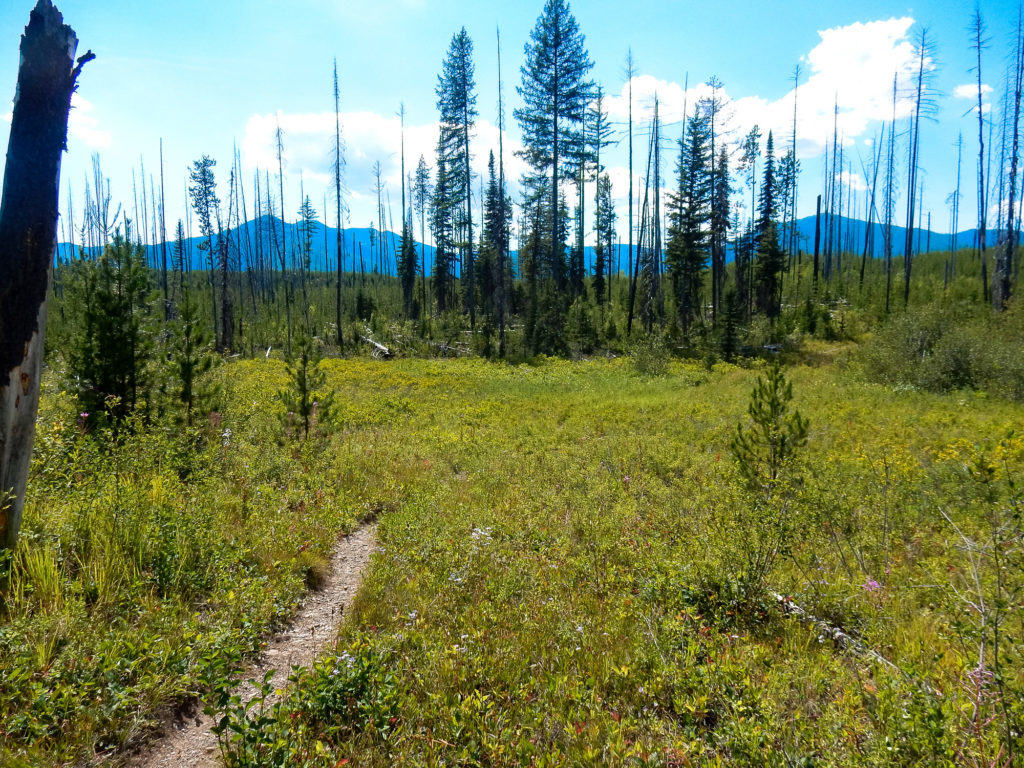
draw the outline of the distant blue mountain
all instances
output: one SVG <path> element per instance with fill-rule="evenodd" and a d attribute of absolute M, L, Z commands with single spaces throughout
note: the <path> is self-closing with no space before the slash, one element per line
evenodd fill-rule
<path fill-rule="evenodd" d="M 271 248 L 272 232 L 276 234 L 277 242 L 281 242 L 283 229 L 289 266 L 294 265 L 293 257 L 299 251 L 300 229 L 296 223 L 283 223 L 276 217 L 265 216 L 247 222 L 231 233 L 233 248 L 237 247 L 237 261 L 244 269 L 251 258 L 255 264 L 258 235 L 262 229 L 260 251 L 276 270 L 280 268 L 280 255 L 276 249 Z M 386 274 L 396 274 L 395 259 L 401 244 L 401 235 L 388 231 L 382 237 L 368 228 L 346 228 L 343 232 L 343 267 L 345 271 L 380 271 Z M 978 230 L 970 229 L 956 234 L 955 239 L 951 234 L 915 230 L 915 250 L 919 252 L 948 250 L 953 244 L 957 249 L 975 247 Z M 333 271 L 336 263 L 336 229 L 318 222 L 312 239 L 311 266 L 314 271 Z M 835 227 L 842 228 L 844 242 L 849 242 L 852 253 L 863 253 L 868 226 L 865 221 L 836 218 Z M 193 237 L 185 241 L 186 261 L 194 271 L 207 268 L 206 252 L 200 248 L 204 238 Z M 808 253 L 813 251 L 816 217 L 810 216 L 796 220 L 800 248 Z M 883 256 L 883 226 L 872 223 L 868 244 L 872 257 Z M 620 243 L 613 248 L 613 269 L 628 271 L 628 244 Z M 905 227 L 893 226 L 893 255 L 902 255 L 906 234 Z M 433 268 L 434 247 L 417 243 L 417 254 L 423 249 L 428 274 Z M 58 255 L 63 260 L 77 257 L 77 247 L 62 242 L 58 247 Z M 154 266 L 160 265 L 162 258 L 162 247 L 146 246 L 147 256 Z M 595 256 L 593 247 L 586 247 L 585 259 L 588 270 L 592 269 Z M 822 216 L 822 246 L 824 252 L 827 233 L 827 218 Z M 172 261 L 175 244 L 170 241 L 167 246 L 168 261 Z M 990 245 L 998 241 L 997 233 L 990 231 L 988 237 Z M 371 243 L 375 240 L 383 242 L 383 252 Z M 731 250 L 727 258 L 732 259 Z"/>
<path fill-rule="evenodd" d="M 276 217 L 264 216 L 230 231 L 233 257 L 242 268 L 248 267 L 250 259 L 255 263 L 258 251 L 276 269 L 280 269 L 280 252 L 273 242 L 285 243 L 287 261 L 290 267 L 300 248 L 301 232 L 297 223 L 283 223 Z M 389 274 L 395 274 L 395 257 L 401 244 L 401 235 L 386 231 L 383 237 L 367 228 L 346 228 L 343 232 L 343 266 L 346 271 L 364 269 L 370 273 L 376 268 Z M 334 271 L 336 263 L 336 245 L 337 229 L 317 222 L 311 244 L 311 268 L 315 271 Z M 205 239 L 198 235 L 185 240 L 186 263 L 193 270 L 208 269 L 208 256 L 204 249 Z M 163 248 L 158 244 L 145 247 L 150 264 L 158 265 L 162 263 Z M 77 256 L 77 247 L 62 242 L 58 247 L 58 254 L 62 260 Z M 170 240 L 167 244 L 167 256 L 169 265 L 172 261 L 176 243 Z M 426 251 L 428 270 L 432 264 L 434 248 L 428 245 Z M 377 245 L 372 244 L 376 239 L 384 243 L 379 256 Z M 257 238 L 262 229 L 262 238 Z"/>
<path fill-rule="evenodd" d="M 958 249 L 976 247 L 977 229 L 971 229 L 959 232 L 955 235 L 914 228 L 914 253 L 948 250 L 952 247 Z M 842 230 L 844 247 L 849 242 L 849 250 L 854 253 L 863 254 L 865 247 L 865 240 L 869 233 L 867 221 L 835 217 L 834 228 Z M 797 230 L 801 249 L 807 252 L 813 252 L 815 229 L 815 216 L 809 216 L 797 220 Z M 872 223 L 867 243 L 870 256 L 883 257 L 884 237 L 884 227 L 877 223 Z M 906 227 L 893 225 L 892 229 L 893 255 L 902 255 L 905 245 Z M 827 217 L 823 215 L 821 221 L 821 249 L 825 248 L 827 225 Z M 989 246 L 997 242 L 999 234 L 989 229 L 987 236 Z"/>

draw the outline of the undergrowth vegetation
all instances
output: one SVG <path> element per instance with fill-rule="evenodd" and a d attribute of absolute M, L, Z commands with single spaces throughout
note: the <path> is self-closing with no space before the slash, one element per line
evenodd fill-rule
<path fill-rule="evenodd" d="M 887 383 L 939 392 L 961 389 L 975 389 L 1017 400 L 1024 399 L 1024 313 L 1016 302 L 1009 312 L 998 315 L 964 305 L 931 305 L 900 314 L 882 325 L 865 348 L 862 357 L 866 371 L 872 378 Z"/>
<path fill-rule="evenodd" d="M 85 429 L 70 397 L 53 386 L 46 392 L 22 543 L 15 557 L 0 642 L 2 761 L 15 764 L 69 764 L 98 752 L 117 762 L 118 750 L 142 740 L 160 712 L 201 692 L 220 719 L 223 755 L 230 766 L 553 765 L 1005 765 L 1018 758 L 1024 696 L 1020 475 L 1024 465 L 1021 405 L 968 391 L 945 395 L 867 382 L 836 365 L 746 366 L 668 361 L 662 372 L 622 359 L 510 366 L 478 360 L 320 363 L 333 398 L 332 429 L 304 440 L 284 438 L 274 394 L 289 381 L 285 366 L 276 360 L 230 362 L 214 370 L 225 406 L 184 442 L 169 430 L 126 428 L 119 437 Z M 285 620 L 339 533 L 370 513 L 379 517 L 379 548 L 335 647 L 311 668 L 296 670 L 286 698 L 272 706 L 267 688 L 248 706 L 231 697 L 230 679 L 264 632 Z M 781 593 L 896 664 L 895 669 L 835 645 L 828 636 L 780 611 L 772 592 Z M 801 355 L 812 362 L 843 355 L 843 348 L 812 341 Z"/>
<path fill-rule="evenodd" d="M 378 495 L 381 546 L 336 649 L 310 670 L 296 671 L 291 694 L 281 704 L 250 707 L 249 716 L 226 704 L 225 754 L 229 765 L 593 765 L 838 765 L 1002 764 L 1016 747 L 1022 714 L 1019 501 L 1015 483 L 1024 462 L 1019 405 L 968 395 L 957 399 L 860 383 L 832 367 L 795 367 L 789 373 L 801 420 L 788 417 L 794 446 L 806 428 L 807 444 L 785 459 L 785 519 L 763 582 L 892 660 L 899 671 L 839 648 L 817 630 L 783 615 L 768 591 L 751 590 L 743 572 L 752 552 L 739 532 L 777 521 L 779 507 L 751 504 L 750 486 L 728 449 L 737 424 L 753 424 L 745 412 L 758 369 L 670 363 L 665 376 L 649 376 L 620 361 L 509 367 L 471 361 L 330 365 L 338 403 L 379 415 L 372 425 L 348 430 L 345 442 L 362 457 L 362 482 Z M 998 547 L 1001 558 L 978 556 L 985 547 Z M 980 598 L 990 607 L 983 618 L 973 607 Z"/>
<path fill-rule="evenodd" d="M 0 629 L 0 764 L 9 765 L 67 764 L 141 742 L 161 714 L 186 703 L 211 685 L 228 679 L 245 657 L 257 650 L 264 634 L 288 619 L 307 585 L 322 577 L 333 540 L 367 512 L 355 483 L 342 483 L 349 465 L 345 452 L 323 450 L 323 438 L 302 442 L 284 441 L 273 392 L 287 382 L 283 365 L 236 365 L 215 370 L 223 390 L 224 409 L 202 416 L 202 424 L 184 428 L 173 418 L 163 424 L 137 416 L 114 431 L 78 408 L 78 402 L 53 379 L 44 395 L 24 527 L 18 549 L 8 563 Z"/>

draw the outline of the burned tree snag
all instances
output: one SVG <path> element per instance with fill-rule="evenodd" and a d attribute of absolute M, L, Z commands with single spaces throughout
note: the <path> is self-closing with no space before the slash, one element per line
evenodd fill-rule
<path fill-rule="evenodd" d="M 0 550 L 14 548 L 19 527 L 37 412 L 46 316 L 46 297 L 56 242 L 61 154 L 65 150 L 71 97 L 83 65 L 94 57 L 89 52 L 75 61 L 78 38 L 49 0 L 38 0 L 21 40 L 19 69 L 0 208 Z"/>

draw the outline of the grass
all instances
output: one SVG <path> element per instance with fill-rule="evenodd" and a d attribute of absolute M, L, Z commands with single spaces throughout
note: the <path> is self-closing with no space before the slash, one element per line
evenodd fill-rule
<path fill-rule="evenodd" d="M 973 393 L 931 394 L 865 382 L 841 363 L 843 351 L 811 346 L 789 370 L 798 407 L 811 425 L 792 513 L 796 531 L 771 584 L 899 664 L 903 675 L 842 652 L 807 626 L 783 617 L 768 600 L 744 596 L 737 586 L 750 507 L 728 449 L 758 371 L 735 366 L 670 363 L 666 375 L 640 375 L 628 359 L 513 366 L 474 360 L 327 361 L 338 428 L 302 448 L 276 442 L 280 427 L 269 403 L 284 374 L 277 361 L 236 361 L 221 368 L 227 405 L 199 457 L 152 429 L 105 455 L 95 440 L 76 433 L 69 403 L 56 391 L 47 392 L 10 618 L 0 631 L 0 664 L 9 671 L 0 690 L 1 762 L 65 763 L 137 740 L 161 707 L 226 680 L 238 657 L 253 650 L 260 634 L 287 616 L 302 588 L 308 551 L 322 558 L 334 536 L 365 514 L 378 515 L 380 547 L 334 652 L 297 676 L 293 694 L 265 718 L 233 721 L 252 749 L 230 748 L 234 765 L 907 765 L 1000 764 L 1001 724 L 1021 714 L 1019 701 L 994 699 L 992 685 L 970 686 L 977 647 L 972 615 L 956 596 L 969 567 L 945 514 L 967 535 L 980 536 L 992 509 L 1011 506 L 1024 457 L 1021 405 Z M 1018 604 L 1006 614 L 1003 680 L 1008 691 L 1022 690 Z M 158 541 L 171 542 L 169 564 L 160 559 Z"/>

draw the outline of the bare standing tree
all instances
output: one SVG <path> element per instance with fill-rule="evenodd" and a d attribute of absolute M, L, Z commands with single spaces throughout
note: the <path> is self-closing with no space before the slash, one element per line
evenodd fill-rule
<path fill-rule="evenodd" d="M 950 251 L 946 268 L 945 283 L 946 288 L 955 275 L 956 271 L 956 255 L 958 244 L 959 213 L 961 194 L 961 179 L 963 140 L 962 132 L 957 138 L 957 164 L 956 187 L 951 196 L 951 234 Z"/>
<path fill-rule="evenodd" d="M 1011 295 L 1011 272 L 1017 244 L 1015 215 L 1017 188 L 1016 183 L 1019 155 L 1019 130 L 1022 90 L 1022 76 L 1024 76 L 1024 5 L 1019 10 L 1014 49 L 1014 65 L 1011 73 L 1010 96 L 1012 103 L 1007 111 L 1009 139 L 1009 164 L 1006 217 L 1006 226 L 1007 232 L 1004 245 L 997 253 L 993 283 L 992 300 L 994 308 L 1004 310 Z"/>
<path fill-rule="evenodd" d="M 633 277 L 633 248 L 634 244 L 633 205 L 633 132 L 632 111 L 633 101 L 632 94 L 633 80 L 636 71 L 634 58 L 630 47 L 627 54 L 625 74 L 628 85 L 628 153 L 629 182 L 628 203 L 628 223 L 629 237 L 628 260 L 629 281 L 632 285 Z"/>
<path fill-rule="evenodd" d="M 0 212 L 0 418 L 0 551 L 14 548 L 20 525 L 37 413 L 47 311 L 47 290 L 56 246 L 61 156 L 67 145 L 67 129 L 71 100 L 83 65 L 94 57 L 90 51 L 75 61 L 78 38 L 49 0 L 38 0 L 21 40 L 21 56 L 10 132 Z"/>
<path fill-rule="evenodd" d="M 885 313 L 889 314 L 891 303 L 893 246 L 893 227 L 895 190 L 895 128 L 897 97 L 897 78 L 894 73 L 892 95 L 892 116 L 889 126 L 889 136 L 887 150 L 886 172 L 884 198 L 884 221 L 883 236 L 886 286 L 885 291 Z"/>
<path fill-rule="evenodd" d="M 923 28 L 918 35 L 915 46 L 915 57 L 917 61 L 917 69 L 915 80 L 914 108 L 911 119 L 909 135 L 908 167 L 907 217 L 904 262 L 904 307 L 909 303 L 910 287 L 914 246 L 914 218 L 918 187 L 920 123 L 922 115 L 927 113 L 932 105 L 931 97 L 928 81 L 929 67 L 933 54 L 933 48 L 927 28 Z"/>
<path fill-rule="evenodd" d="M 278 119 L 275 132 L 275 141 L 279 171 L 279 186 L 282 234 L 280 242 L 279 255 L 282 278 L 284 282 L 287 330 L 286 341 L 286 357 L 291 358 L 292 323 L 291 312 L 291 281 L 287 265 L 287 239 L 285 221 L 285 201 L 283 187 L 283 133 Z M 269 198 L 269 181 L 268 183 L 268 200 Z M 271 206 L 271 216 L 273 211 Z"/>
<path fill-rule="evenodd" d="M 986 30 L 980 7 L 976 5 L 970 29 L 972 40 L 971 46 L 975 52 L 976 60 L 974 71 L 976 75 L 977 92 L 978 139 L 979 143 L 978 166 L 978 245 L 981 271 L 982 299 L 987 302 L 989 298 L 989 290 L 987 270 L 987 255 L 986 250 L 987 200 L 985 176 L 985 151 L 983 98 L 984 92 L 982 78 L 982 52 L 988 45 L 988 39 L 985 34 Z"/>
<path fill-rule="evenodd" d="M 344 164 L 340 120 L 340 92 L 336 58 L 334 59 L 333 86 L 335 113 L 335 139 L 334 146 L 335 154 L 333 166 L 335 190 L 336 214 L 336 308 L 336 319 L 337 341 L 339 350 L 344 348 L 344 342 L 342 324 L 342 293 L 341 284 L 343 271 L 342 254 L 343 248 L 341 178 Z"/>

